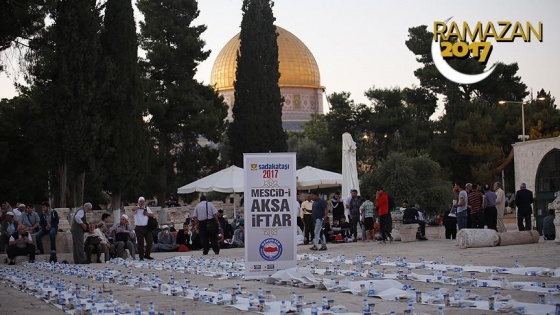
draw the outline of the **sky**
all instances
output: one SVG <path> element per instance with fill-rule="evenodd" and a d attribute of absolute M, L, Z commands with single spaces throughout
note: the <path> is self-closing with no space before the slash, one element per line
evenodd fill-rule
<path fill-rule="evenodd" d="M 443 21 L 450 17 L 458 23 L 467 22 L 472 26 L 479 21 L 485 23 L 490 21 L 497 25 L 497 21 L 530 22 L 535 25 L 540 21 L 543 25 L 543 40 L 527 42 L 518 39 L 511 43 L 507 42 L 493 43 L 494 47 L 488 65 L 498 62 L 510 63 L 517 62 L 520 69 L 518 74 L 533 94 L 543 88 L 556 98 L 560 98 L 560 81 L 557 76 L 560 69 L 560 1 L 554 0 L 530 1 L 522 0 L 468 1 L 453 1 L 431 0 L 426 1 L 408 0 L 379 0 L 375 1 L 359 0 L 276 0 L 273 9 L 277 24 L 301 39 L 313 54 L 318 64 L 321 76 L 321 84 L 326 87 L 325 93 L 350 92 L 353 100 L 358 103 L 371 104 L 364 94 L 370 88 L 414 87 L 420 85 L 413 72 L 422 65 L 416 61 L 416 57 L 405 45 L 409 28 L 428 24 L 428 30 L 433 31 L 433 21 Z M 211 53 L 208 59 L 199 65 L 196 79 L 209 84 L 214 61 L 223 46 L 240 31 L 242 0 L 199 0 L 200 14 L 193 25 L 205 24 L 207 28 L 202 37 Z M 17 93 L 13 87 L 13 79 L 1 74 L 0 79 L 0 98 L 13 96 Z M 324 101 L 324 109 L 328 111 L 328 105 Z"/>

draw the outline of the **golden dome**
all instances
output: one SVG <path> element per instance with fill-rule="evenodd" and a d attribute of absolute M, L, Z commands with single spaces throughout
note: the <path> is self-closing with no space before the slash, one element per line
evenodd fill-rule
<path fill-rule="evenodd" d="M 320 75 L 318 66 L 313 55 L 303 42 L 290 32 L 282 28 L 277 26 L 278 35 L 277 40 L 278 46 L 280 79 L 279 80 L 279 87 L 299 87 L 325 89 L 320 84 Z M 233 83 L 236 77 L 236 69 L 237 53 L 240 43 L 240 35 L 238 32 L 223 48 L 218 55 L 214 63 L 211 75 L 211 85 L 215 87 L 218 91 L 229 90 L 233 90 Z"/>

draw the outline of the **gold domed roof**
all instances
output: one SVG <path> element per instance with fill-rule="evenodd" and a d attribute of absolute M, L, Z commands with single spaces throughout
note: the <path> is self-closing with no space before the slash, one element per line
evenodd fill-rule
<path fill-rule="evenodd" d="M 313 55 L 303 42 L 289 31 L 277 26 L 278 37 L 277 37 L 279 60 L 279 70 L 280 74 L 279 87 L 294 87 L 315 88 L 324 89 L 320 83 L 320 75 L 318 66 Z M 237 54 L 240 44 L 240 34 L 238 33 L 223 48 L 218 55 L 214 63 L 211 75 L 211 85 L 216 87 L 217 91 L 226 90 L 233 90 L 233 83 L 236 77 L 236 70 Z"/>

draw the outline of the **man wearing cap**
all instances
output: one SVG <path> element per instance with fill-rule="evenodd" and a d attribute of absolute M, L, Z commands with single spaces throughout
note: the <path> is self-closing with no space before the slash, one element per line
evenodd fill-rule
<path fill-rule="evenodd" d="M 16 208 L 13 209 L 14 217 L 15 220 L 19 222 L 20 222 L 20 218 L 23 212 L 24 214 L 26 207 L 26 205 L 22 203 L 18 203 L 16 207 Z"/>
<path fill-rule="evenodd" d="M 10 236 L 16 232 L 17 230 L 17 226 L 20 224 L 14 219 L 15 215 L 12 211 L 8 211 L 6 214 L 5 220 L 1 222 L 0 229 L 1 236 L 0 239 L 0 252 L 4 252 L 5 248 L 8 243 Z"/>
<path fill-rule="evenodd" d="M 87 264 L 87 258 L 84 249 L 84 233 L 88 230 L 88 226 L 86 218 L 86 213 L 92 210 L 92 203 L 86 202 L 81 209 L 80 207 L 75 213 L 71 222 L 71 230 L 73 245 L 73 258 L 75 264 Z"/>
<path fill-rule="evenodd" d="M 51 252 L 56 252 L 56 235 L 58 230 L 59 218 L 58 214 L 55 210 L 50 208 L 50 204 L 47 202 L 42 202 L 42 214 L 40 217 L 40 224 L 41 228 L 39 232 L 35 235 L 38 250 L 40 254 L 44 254 L 44 251 L 42 241 L 42 237 L 49 234 L 50 242 L 50 246 Z"/>
<path fill-rule="evenodd" d="M 217 233 L 207 233 L 206 229 L 207 225 L 210 220 L 214 220 L 217 226 L 219 226 L 218 217 L 218 211 L 213 204 L 207 201 L 204 195 L 200 197 L 200 201 L 197 205 L 194 210 L 193 217 L 195 226 L 199 226 L 198 227 L 203 248 L 203 255 L 207 255 L 210 249 L 210 243 L 215 254 L 218 255 L 220 250 L 217 238 Z"/>
<path fill-rule="evenodd" d="M 122 214 L 118 223 L 117 221 L 110 230 L 110 234 L 112 235 L 117 256 L 124 259 L 125 249 L 129 250 L 131 258 L 135 260 L 135 249 L 134 242 L 136 238 L 134 231 L 128 222 L 129 218 L 127 214 Z"/>
<path fill-rule="evenodd" d="M 29 262 L 33 263 L 35 260 L 35 245 L 33 244 L 33 240 L 30 234 L 26 231 L 26 227 L 22 224 L 18 224 L 17 231 L 10 236 L 8 249 L 7 250 L 7 254 L 9 261 L 9 265 L 15 265 L 15 256 L 20 256 L 29 255 Z"/>
<path fill-rule="evenodd" d="M 172 233 L 170 233 L 170 229 L 168 225 L 163 225 L 162 229 L 163 230 L 159 232 L 157 237 L 158 241 L 154 246 L 154 251 L 160 251 L 164 252 L 169 251 L 174 251 L 178 249 L 178 244 L 177 246 L 176 240 Z"/>
<path fill-rule="evenodd" d="M 532 206 L 534 200 L 532 191 L 528 190 L 525 183 L 522 183 L 519 190 L 516 192 L 515 201 L 517 208 L 517 219 L 518 227 L 519 231 L 531 230 L 532 226 L 531 224 Z M 523 224 L 525 221 L 525 225 Z"/>
<path fill-rule="evenodd" d="M 154 259 L 150 255 L 152 250 L 153 242 L 153 236 L 152 232 L 148 228 L 148 218 L 150 217 L 154 218 L 154 214 L 150 208 L 146 206 L 146 202 L 144 197 L 139 197 L 138 202 L 138 208 L 134 210 L 135 230 L 137 241 L 138 251 L 140 260 L 146 259 L 150 260 Z M 144 242 L 146 243 L 146 247 L 144 247 Z"/>

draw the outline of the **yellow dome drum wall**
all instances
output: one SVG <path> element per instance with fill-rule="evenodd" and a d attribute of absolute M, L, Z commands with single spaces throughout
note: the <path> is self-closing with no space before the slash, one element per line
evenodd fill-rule
<path fill-rule="evenodd" d="M 321 86 L 319 69 L 314 57 L 305 44 L 294 35 L 281 27 L 277 27 L 278 34 L 279 62 L 279 69 L 280 73 L 279 86 L 285 101 L 283 109 L 283 121 L 308 121 L 311 113 L 322 113 L 322 93 L 325 88 Z M 218 55 L 214 63 L 211 75 L 211 83 L 224 98 L 229 105 L 233 107 L 233 83 L 235 79 L 237 52 L 239 48 L 239 34 L 236 34 L 223 48 Z"/>

